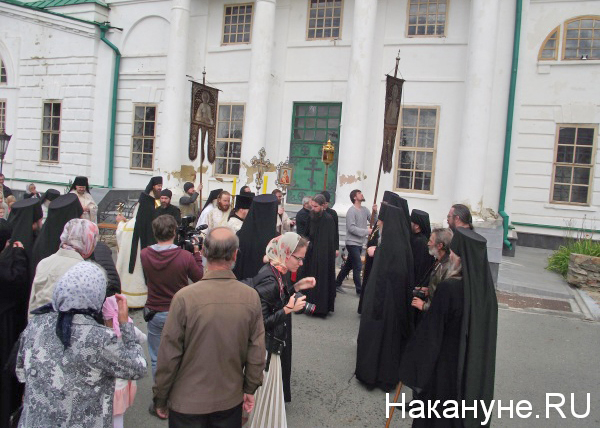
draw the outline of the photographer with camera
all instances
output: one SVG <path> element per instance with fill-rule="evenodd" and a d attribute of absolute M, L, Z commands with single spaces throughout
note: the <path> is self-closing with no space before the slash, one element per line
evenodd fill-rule
<path fill-rule="evenodd" d="M 177 223 L 172 215 L 161 215 L 152 221 L 152 229 L 157 243 L 142 250 L 140 256 L 148 290 L 148 296 L 143 316 L 148 324 L 148 345 L 152 366 L 153 377 L 156 369 L 157 354 L 163 327 L 166 320 L 172 299 L 176 292 L 187 285 L 190 278 L 193 283 L 199 281 L 203 276 L 202 259 L 199 246 L 195 245 L 193 255 L 174 244 L 177 228 Z"/>
<path fill-rule="evenodd" d="M 271 240 L 266 249 L 266 258 L 268 262 L 263 266 L 255 277 L 243 282 L 250 283 L 258 293 L 260 297 L 265 327 L 265 343 L 268 354 L 264 383 L 257 393 L 255 416 L 251 426 L 264 426 L 267 419 L 258 421 L 256 417 L 266 417 L 270 414 L 285 415 L 285 410 L 281 395 L 282 391 L 285 402 L 291 401 L 290 381 L 291 371 L 292 331 L 292 312 L 301 313 L 314 312 L 314 306 L 306 302 L 306 298 L 298 291 L 313 288 L 316 284 L 315 278 L 308 277 L 290 286 L 288 272 L 296 272 L 302 264 L 307 251 L 308 241 L 296 233 L 288 232 Z M 275 403 L 279 403 L 282 408 L 275 408 Z M 260 409 L 269 409 L 261 412 Z"/>

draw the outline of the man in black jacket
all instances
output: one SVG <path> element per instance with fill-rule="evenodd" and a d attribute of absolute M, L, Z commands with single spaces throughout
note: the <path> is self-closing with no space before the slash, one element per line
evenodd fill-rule
<path fill-rule="evenodd" d="M 161 215 L 168 214 L 173 216 L 180 227 L 181 223 L 181 213 L 179 209 L 171 204 L 172 192 L 167 189 L 163 189 L 160 194 L 160 207 L 156 208 L 154 212 L 154 219 Z"/>
<path fill-rule="evenodd" d="M 308 224 L 310 220 L 311 203 L 311 197 L 305 196 L 302 201 L 303 208 L 298 211 L 296 217 L 296 231 L 300 236 L 306 237 L 307 227 L 308 229 Z"/>

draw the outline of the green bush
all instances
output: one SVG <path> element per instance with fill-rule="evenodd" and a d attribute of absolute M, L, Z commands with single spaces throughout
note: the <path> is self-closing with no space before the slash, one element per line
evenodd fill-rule
<path fill-rule="evenodd" d="M 592 240 L 588 238 L 587 239 L 571 240 L 564 246 L 559 247 L 549 258 L 547 269 L 559 273 L 565 278 L 567 274 L 570 255 L 571 253 L 582 254 L 591 256 L 600 257 L 600 242 Z"/>

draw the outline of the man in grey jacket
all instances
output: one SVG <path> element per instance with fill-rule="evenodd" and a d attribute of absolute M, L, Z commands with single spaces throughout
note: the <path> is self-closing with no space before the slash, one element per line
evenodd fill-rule
<path fill-rule="evenodd" d="M 362 268 L 362 264 L 361 255 L 363 246 L 372 230 L 369 226 L 370 214 L 369 210 L 361 205 L 365 200 L 361 190 L 355 189 L 350 194 L 350 198 L 353 204 L 348 210 L 346 216 L 346 238 L 345 242 L 348 256 L 336 279 L 336 288 L 338 292 L 344 293 L 341 287 L 343 281 L 352 269 L 356 293 L 360 296 L 361 290 L 361 280 L 360 276 Z M 378 206 L 374 205 L 373 210 L 376 212 Z"/>

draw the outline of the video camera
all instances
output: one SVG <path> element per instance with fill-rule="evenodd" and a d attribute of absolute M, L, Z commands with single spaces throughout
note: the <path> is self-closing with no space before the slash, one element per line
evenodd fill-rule
<path fill-rule="evenodd" d="M 177 242 L 180 247 L 185 250 L 194 253 L 194 245 L 196 245 L 200 248 L 203 246 L 204 234 L 202 231 L 208 228 L 208 224 L 204 224 L 197 227 L 193 227 L 196 221 L 196 216 L 184 216 L 180 225 L 177 230 Z"/>

